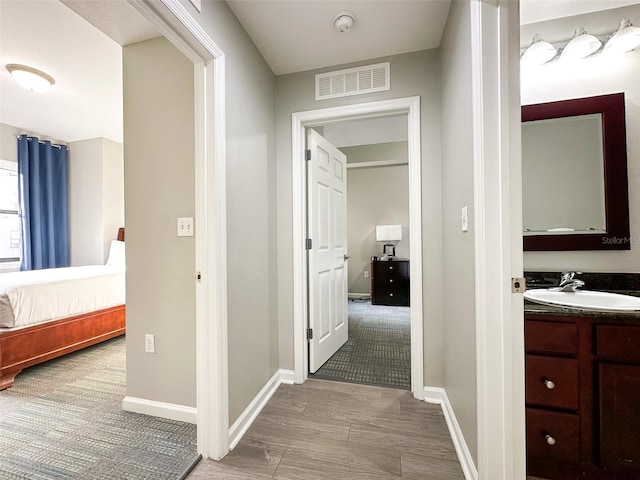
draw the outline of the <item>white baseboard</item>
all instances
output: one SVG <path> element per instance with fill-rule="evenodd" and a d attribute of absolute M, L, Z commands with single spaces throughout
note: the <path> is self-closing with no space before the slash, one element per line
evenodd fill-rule
<path fill-rule="evenodd" d="M 465 440 L 446 392 L 443 388 L 435 387 L 424 387 L 424 400 L 429 403 L 440 405 L 442 409 L 453 443 L 466 480 L 478 480 L 478 473 Z"/>
<path fill-rule="evenodd" d="M 293 384 L 294 372 L 290 370 L 286 370 L 280 369 L 274 374 L 234 423 L 229 430 L 229 447 L 231 451 L 238 443 L 272 396 L 282 383 L 289 384 Z"/>
<path fill-rule="evenodd" d="M 369 297 L 372 295 L 369 293 L 348 293 L 348 298 L 354 298 L 358 299 L 364 297 L 370 298 Z"/>
<path fill-rule="evenodd" d="M 288 370 L 280 369 L 279 372 L 280 376 L 280 380 L 282 384 L 286 384 L 290 385 L 294 384 L 294 371 L 292 370 Z"/>
<path fill-rule="evenodd" d="M 180 421 L 195 424 L 197 423 L 197 409 L 194 407 L 189 407 L 167 403 L 127 396 L 122 401 L 122 409 L 126 411 L 143 414 Z"/>

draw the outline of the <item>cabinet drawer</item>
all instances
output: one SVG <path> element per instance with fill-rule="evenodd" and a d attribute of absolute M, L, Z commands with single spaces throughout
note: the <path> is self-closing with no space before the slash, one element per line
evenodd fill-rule
<path fill-rule="evenodd" d="M 374 263 L 375 274 L 380 275 L 385 273 L 405 275 L 405 276 L 409 274 L 409 266 L 408 262 L 404 261 L 379 261 Z"/>
<path fill-rule="evenodd" d="M 388 288 L 392 289 L 397 288 L 407 288 L 409 281 L 408 277 L 404 276 L 396 275 L 391 275 L 383 274 L 385 275 L 380 275 L 375 278 L 377 288 Z"/>
<path fill-rule="evenodd" d="M 578 349 L 578 325 L 571 323 L 560 323 L 529 320 L 525 322 L 525 348 L 527 352 L 554 353 L 558 354 L 577 355 Z"/>
<path fill-rule="evenodd" d="M 566 463 L 577 463 L 579 459 L 579 415 L 555 412 L 532 408 L 526 408 L 527 442 L 528 456 L 543 459 L 547 461 Z"/>
<path fill-rule="evenodd" d="M 636 362 L 640 362 L 640 327 L 628 326 L 598 325 L 596 333 L 597 341 L 597 352 L 598 356 L 613 360 Z"/>
<path fill-rule="evenodd" d="M 526 403 L 544 406 L 577 410 L 579 405 L 578 382 L 578 360 L 573 359 L 526 355 Z"/>
<path fill-rule="evenodd" d="M 405 290 L 400 290 L 378 289 L 375 294 L 375 304 L 407 306 L 409 305 L 409 301 L 408 292 Z"/>

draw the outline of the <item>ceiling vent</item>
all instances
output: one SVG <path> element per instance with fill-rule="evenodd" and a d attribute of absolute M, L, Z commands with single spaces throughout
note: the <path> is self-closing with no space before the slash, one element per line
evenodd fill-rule
<path fill-rule="evenodd" d="M 315 100 L 321 100 L 390 90 L 390 62 L 377 64 L 317 74 L 315 78 L 316 93 Z"/>

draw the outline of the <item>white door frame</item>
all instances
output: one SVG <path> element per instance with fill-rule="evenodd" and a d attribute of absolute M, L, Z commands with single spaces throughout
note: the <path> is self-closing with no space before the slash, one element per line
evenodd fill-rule
<path fill-rule="evenodd" d="M 306 339 L 307 317 L 307 269 L 305 257 L 306 221 L 307 214 L 305 194 L 306 186 L 304 152 L 306 143 L 305 128 L 339 121 L 402 114 L 407 114 L 408 130 L 409 196 L 411 276 L 410 287 L 411 321 L 411 389 L 415 398 L 424 399 L 424 388 L 422 274 L 422 210 L 420 99 L 416 96 L 396 99 L 292 113 L 292 124 L 293 242 L 294 360 L 294 383 L 303 383 L 308 377 L 308 343 Z"/>
<path fill-rule="evenodd" d="M 225 87 L 225 58 L 222 51 L 178 0 L 128 0 L 153 26 L 194 63 L 195 139 L 195 271 L 202 277 L 196 284 L 196 363 L 197 451 L 205 458 L 221 459 L 229 452 L 227 323 L 226 217 Z"/>
<path fill-rule="evenodd" d="M 479 478 L 497 480 L 525 479 L 526 475 L 524 373 L 524 311 L 522 294 L 512 294 L 510 278 L 523 275 L 520 142 L 519 21 L 518 3 L 511 0 L 472 0 L 471 6 L 472 84 L 473 106 L 474 215 L 475 237 L 477 404 L 478 449 L 477 458 Z"/>

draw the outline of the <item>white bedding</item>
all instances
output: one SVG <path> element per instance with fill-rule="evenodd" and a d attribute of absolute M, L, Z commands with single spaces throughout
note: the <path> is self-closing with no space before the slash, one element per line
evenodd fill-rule
<path fill-rule="evenodd" d="M 0 328 L 22 327 L 120 305 L 125 304 L 125 267 L 120 265 L 96 265 L 92 266 L 70 267 L 0 274 Z"/>

